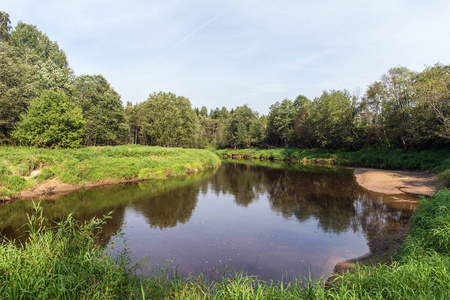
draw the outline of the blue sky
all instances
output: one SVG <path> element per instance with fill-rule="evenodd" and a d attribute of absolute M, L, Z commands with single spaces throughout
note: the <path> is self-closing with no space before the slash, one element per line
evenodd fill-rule
<path fill-rule="evenodd" d="M 0 0 L 0 10 L 8 12 L 14 27 L 19 20 L 35 25 L 60 45 L 65 52 L 76 75 L 89 74 L 103 74 L 122 98 L 123 102 L 143 102 L 152 92 L 165 91 L 188 97 L 195 108 L 205 105 L 208 109 L 225 106 L 231 108 L 245 104 L 262 114 L 267 114 L 271 105 L 286 98 L 294 100 L 300 93 L 312 99 L 321 95 L 324 90 L 346 89 L 352 93 L 362 94 L 370 83 L 375 81 L 391 67 L 404 66 L 416 71 L 439 62 L 445 64 L 450 64 L 450 0 L 411 1 L 401 0 L 361 0 L 253 1 L 237 0 L 183 1 L 161 0 L 146 1 L 86 0 L 57 1 L 43 0 Z"/>

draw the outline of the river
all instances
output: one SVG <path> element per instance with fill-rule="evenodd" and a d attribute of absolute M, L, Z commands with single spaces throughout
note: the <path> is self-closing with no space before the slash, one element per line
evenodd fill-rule
<path fill-rule="evenodd" d="M 112 218 L 108 220 L 100 235 L 102 246 L 109 247 L 114 246 L 110 251 L 120 251 L 125 245 L 134 260 L 146 259 L 149 270 L 161 268 L 182 276 L 202 273 L 212 276 L 228 271 L 243 271 L 250 275 L 256 275 L 265 280 L 289 280 L 296 277 L 310 275 L 315 278 L 328 278 L 337 262 L 369 253 L 368 240 L 391 233 L 406 226 L 415 206 L 410 196 L 389 195 L 373 193 L 363 189 L 357 184 L 352 170 L 338 167 L 280 163 L 239 161 L 235 162 L 224 162 L 219 168 L 183 178 L 176 178 L 156 183 L 149 182 L 83 190 L 61 197 L 44 201 L 44 213 L 56 221 L 73 211 L 75 218 L 84 220 L 113 211 Z M 30 202 L 21 201 L 3 205 L 0 209 L 0 226 L 2 234 L 10 238 L 25 238 L 26 214 L 31 212 Z"/>

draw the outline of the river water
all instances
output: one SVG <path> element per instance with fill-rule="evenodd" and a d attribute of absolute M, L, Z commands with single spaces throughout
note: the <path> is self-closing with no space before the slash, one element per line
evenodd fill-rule
<path fill-rule="evenodd" d="M 132 184 L 85 190 L 44 202 L 44 211 L 47 216 L 57 221 L 72 211 L 76 218 L 86 220 L 113 211 L 112 217 L 101 233 L 102 244 L 109 247 L 114 242 L 113 252 L 121 250 L 126 245 L 134 260 L 145 259 L 149 269 L 164 268 L 179 275 L 198 274 L 202 272 L 206 275 L 220 274 L 225 270 L 243 271 L 266 280 L 289 280 L 295 277 L 311 275 L 315 278 L 328 278 L 337 262 L 369 253 L 368 241 L 376 237 L 392 233 L 406 225 L 415 207 L 411 197 L 399 195 L 386 195 L 369 192 L 358 185 L 351 169 L 323 166 L 280 163 L 235 161 L 225 162 L 217 169 L 179 179 L 172 179 L 165 182 Z M 23 225 L 26 221 L 26 213 L 30 213 L 30 202 L 15 202 L 0 207 L 0 227 L 4 236 L 11 237 L 24 237 Z"/>

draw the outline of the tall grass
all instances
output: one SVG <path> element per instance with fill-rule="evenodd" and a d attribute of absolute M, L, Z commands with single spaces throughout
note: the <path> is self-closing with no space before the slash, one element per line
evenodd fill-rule
<path fill-rule="evenodd" d="M 97 182 L 103 180 L 113 181 L 130 180 L 138 178 L 147 179 L 164 179 L 168 176 L 178 176 L 183 175 L 187 172 L 195 172 L 220 164 L 219 158 L 208 150 L 138 146 L 140 145 L 126 145 L 128 146 L 92 147 L 73 149 L 44 149 L 24 147 L 0 146 L 0 196 L 15 196 L 20 192 L 46 180 L 55 179 L 65 183 L 80 185 Z M 27 178 L 33 170 L 41 170 L 40 174 L 32 178 Z"/>
<path fill-rule="evenodd" d="M 104 254 L 103 250 L 95 244 L 95 233 L 109 216 L 100 219 L 94 218 L 88 222 L 78 223 L 69 215 L 66 219 L 55 226 L 42 216 L 42 209 L 38 203 L 35 207 L 36 212 L 28 218 L 29 239 L 27 243 L 18 245 L 13 240 L 0 245 L 0 298 L 5 299 L 122 299 L 130 298 L 139 283 L 130 268 L 130 261 L 126 252 L 121 252 L 115 257 Z M 47 227 L 42 226 L 47 223 Z"/>

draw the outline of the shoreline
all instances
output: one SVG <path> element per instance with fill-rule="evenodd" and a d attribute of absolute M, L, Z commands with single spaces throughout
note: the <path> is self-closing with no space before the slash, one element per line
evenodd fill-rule
<path fill-rule="evenodd" d="M 372 192 L 392 195 L 407 194 L 415 196 L 420 196 L 431 197 L 436 194 L 440 187 L 437 182 L 438 176 L 425 172 L 401 171 L 385 170 L 381 169 L 353 167 L 355 179 L 360 186 Z M 375 266 L 379 264 L 389 264 L 394 260 L 409 232 L 409 227 L 404 227 L 391 234 L 374 238 L 368 242 L 369 249 L 369 253 L 362 256 L 338 262 L 335 266 L 331 276 L 326 280 L 326 285 L 332 284 L 333 280 L 340 275 L 353 270 L 359 264 L 370 266 Z"/>
<path fill-rule="evenodd" d="M 386 194 L 408 194 L 418 196 L 425 196 L 430 197 L 434 195 L 440 188 L 437 182 L 438 176 L 426 172 L 404 171 L 396 171 L 368 168 L 354 168 L 354 175 L 358 184 L 369 191 Z"/>
<path fill-rule="evenodd" d="M 428 196 L 433 196 L 439 189 L 437 182 L 437 177 L 425 172 L 400 171 L 396 171 L 368 168 L 359 168 L 353 167 L 354 175 L 357 182 L 363 188 L 373 192 L 393 195 L 404 194 Z M 367 265 L 388 264 L 393 260 L 401 247 L 408 234 L 408 228 L 402 228 L 392 234 L 375 238 L 368 242 L 369 249 L 369 253 L 359 257 L 339 262 L 335 265 L 332 273 L 326 282 L 328 286 L 336 277 L 355 268 L 359 264 Z M 84 189 L 149 181 L 151 179 L 136 178 L 125 180 L 102 180 L 81 185 L 75 185 L 61 182 L 56 179 L 48 180 L 28 190 L 23 191 L 16 197 L 8 199 L 0 199 L 4 201 L 28 200 L 34 198 L 43 197 L 47 199 L 54 199 L 64 195 Z M 184 175 L 189 175 L 193 171 L 189 170 Z M 165 176 L 170 177 L 170 173 Z"/>

